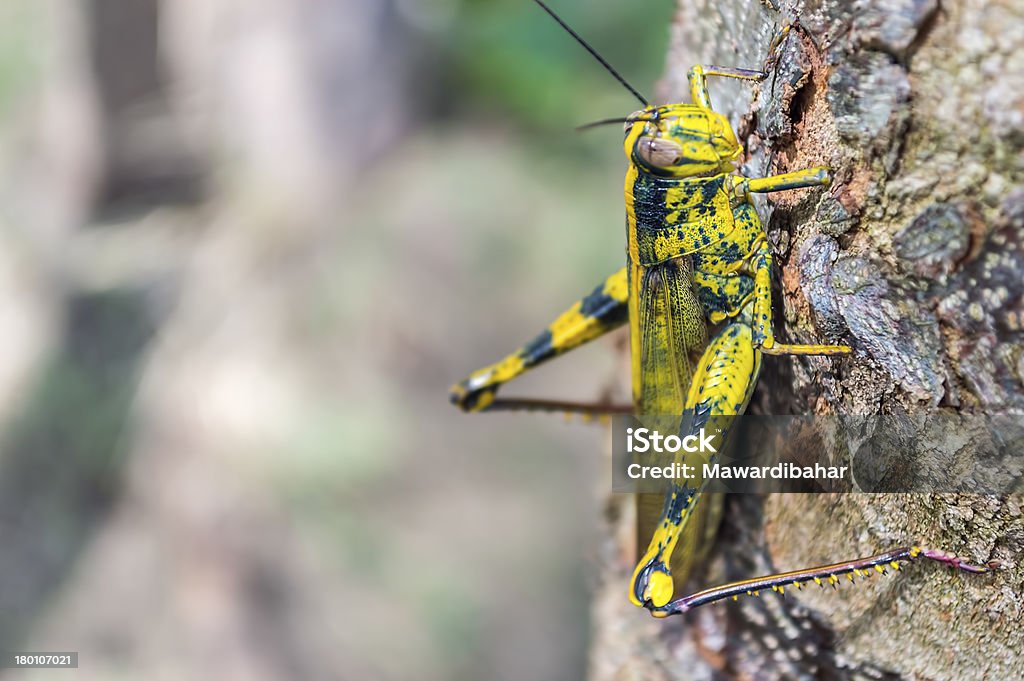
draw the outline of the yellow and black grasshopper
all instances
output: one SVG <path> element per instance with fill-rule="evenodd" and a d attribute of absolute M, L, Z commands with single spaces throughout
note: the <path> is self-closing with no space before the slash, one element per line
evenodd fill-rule
<path fill-rule="evenodd" d="M 851 352 L 846 345 L 797 345 L 777 343 L 773 334 L 771 281 L 772 254 L 750 194 L 829 185 L 829 169 L 820 167 L 756 179 L 738 176 L 734 164 L 744 152 L 727 118 L 712 109 L 707 83 L 708 76 L 761 81 L 766 72 L 713 66 L 693 66 L 688 77 L 693 103 L 652 106 L 543 2 L 535 0 L 645 106 L 617 122 L 625 123 L 627 264 L 554 320 L 539 336 L 507 357 L 470 375 L 451 389 L 451 401 L 464 410 L 543 409 L 595 414 L 610 412 L 607 406 L 550 401 L 495 398 L 498 387 L 526 371 L 628 322 L 631 341 L 633 412 L 639 415 L 679 415 L 680 436 L 720 426 L 719 444 L 726 439 L 727 419 L 744 413 L 759 375 L 762 355 L 839 355 Z M 704 483 L 696 479 L 675 483 L 668 491 L 649 544 L 636 566 L 628 593 L 631 600 L 659 617 L 679 613 L 712 601 L 811 581 L 836 584 L 839 575 L 861 575 L 920 558 L 930 558 L 969 572 L 985 572 L 988 568 L 971 565 L 946 552 L 910 547 L 860 559 L 724 585 L 672 600 L 677 587 L 686 580 L 719 513 L 721 496 L 698 506 Z"/>

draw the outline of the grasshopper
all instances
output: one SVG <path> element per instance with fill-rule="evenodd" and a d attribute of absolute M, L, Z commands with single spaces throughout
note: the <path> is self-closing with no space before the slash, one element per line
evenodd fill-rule
<path fill-rule="evenodd" d="M 713 109 L 708 88 L 709 76 L 759 82 L 768 76 L 765 71 L 697 65 L 688 72 L 691 104 L 652 105 L 541 0 L 534 0 L 643 104 L 643 108 L 623 118 L 597 122 L 624 122 L 624 148 L 628 163 L 624 189 L 627 230 L 627 264 L 562 313 L 536 338 L 499 361 L 475 372 L 451 388 L 450 401 L 465 411 L 541 409 L 590 414 L 630 411 L 638 415 L 679 415 L 680 436 L 719 426 L 719 446 L 727 439 L 728 420 L 745 412 L 759 374 L 763 355 L 842 355 L 852 352 L 847 345 L 778 343 L 773 332 L 772 253 L 750 195 L 830 185 L 830 169 L 818 167 L 755 179 L 739 176 L 734 165 L 744 152 L 727 118 Z M 782 593 L 787 585 L 836 584 L 840 575 L 863 576 L 921 558 L 938 561 L 968 572 L 987 572 L 989 567 L 972 565 L 947 552 L 909 547 L 864 558 L 723 585 L 674 599 L 705 551 L 721 511 L 721 495 L 703 494 L 704 480 L 675 481 L 666 493 L 658 521 L 649 530 L 650 542 L 637 563 L 629 588 L 629 600 L 660 617 L 681 613 L 703 604 L 769 589 Z M 626 411 L 605 405 L 495 397 L 500 386 L 529 370 L 625 324 L 630 328 L 633 405 Z"/>

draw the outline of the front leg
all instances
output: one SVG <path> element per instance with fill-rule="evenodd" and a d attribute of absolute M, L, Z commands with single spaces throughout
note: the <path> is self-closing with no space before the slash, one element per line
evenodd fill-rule
<path fill-rule="evenodd" d="M 830 170 L 826 167 L 821 166 L 760 178 L 750 178 L 734 177 L 735 187 L 735 192 L 738 198 L 745 199 L 748 193 L 767 193 L 799 188 L 805 188 L 821 186 L 828 186 L 831 182 Z"/>
<path fill-rule="evenodd" d="M 702 108 L 709 110 L 713 109 L 707 85 L 707 77 L 711 76 L 731 78 L 758 82 L 765 79 L 767 74 L 763 71 L 729 67 L 696 65 L 692 67 L 688 73 L 688 80 L 693 103 Z"/>
<path fill-rule="evenodd" d="M 545 407 L 545 403 L 538 401 L 512 401 L 510 405 L 495 400 L 495 394 L 499 387 L 530 369 L 598 337 L 624 324 L 628 317 L 628 286 L 626 268 L 622 268 L 556 318 L 546 329 L 531 341 L 498 362 L 474 372 L 468 377 L 450 389 L 450 401 L 464 411 L 481 411 L 495 407 L 516 408 Z M 572 407 L 566 403 L 550 402 L 551 408 Z"/>

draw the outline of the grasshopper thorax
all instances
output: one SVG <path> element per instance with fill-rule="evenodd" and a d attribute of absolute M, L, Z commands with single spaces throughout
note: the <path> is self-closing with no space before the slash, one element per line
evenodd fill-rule
<path fill-rule="evenodd" d="M 626 135 L 624 149 L 630 160 L 643 170 L 657 175 L 682 178 L 715 174 L 733 171 L 733 163 L 743 152 L 727 119 L 717 112 L 696 105 L 672 104 L 648 108 L 634 113 L 626 118 L 625 129 Z"/>

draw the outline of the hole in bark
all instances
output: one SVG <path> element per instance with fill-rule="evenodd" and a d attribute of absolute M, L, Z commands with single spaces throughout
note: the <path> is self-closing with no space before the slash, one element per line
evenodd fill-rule
<path fill-rule="evenodd" d="M 814 78 L 807 78 L 806 84 L 801 87 L 792 97 L 790 108 L 790 116 L 794 130 L 801 125 L 807 112 L 809 111 L 818 93 L 818 88 Z"/>

